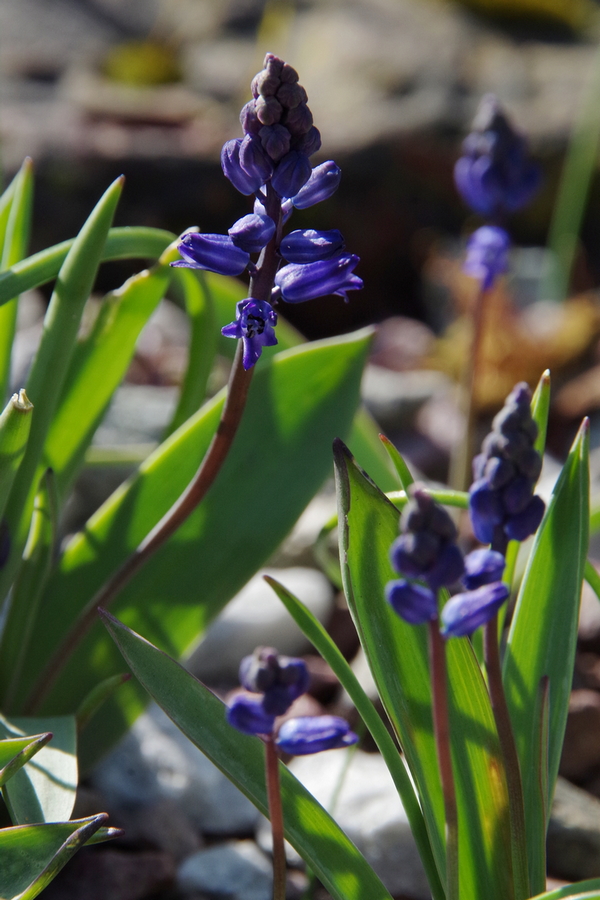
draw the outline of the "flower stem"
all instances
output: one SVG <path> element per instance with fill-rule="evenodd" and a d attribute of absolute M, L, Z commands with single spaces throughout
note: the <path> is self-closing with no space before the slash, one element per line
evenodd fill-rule
<path fill-rule="evenodd" d="M 243 342 L 239 340 L 229 380 L 226 399 L 218 426 L 204 457 L 191 481 L 171 507 L 131 554 L 87 603 L 44 669 L 28 700 L 25 711 L 29 713 L 38 709 L 50 691 L 74 651 L 96 620 L 97 607 L 107 608 L 133 576 L 158 549 L 163 545 L 198 506 L 214 482 L 231 448 L 245 408 L 254 368 L 245 370 L 243 366 Z M 281 233 L 281 201 L 269 185 L 267 196 L 267 209 L 278 225 L 276 235 L 262 251 L 255 274 L 250 281 L 249 294 L 256 300 L 269 300 L 279 260 L 276 250 Z"/>
<path fill-rule="evenodd" d="M 438 619 L 429 622 L 429 648 L 433 701 L 433 716 L 434 732 L 444 803 L 446 830 L 446 900 L 458 900 L 459 896 L 458 827 L 457 805 L 451 755 L 445 647 L 444 641 L 439 631 Z"/>
<path fill-rule="evenodd" d="M 476 297 L 471 316 L 472 333 L 469 353 L 461 381 L 461 405 L 464 411 L 465 423 L 463 440 L 457 444 L 451 458 L 449 482 L 451 486 L 459 490 L 467 490 L 471 480 L 470 475 L 470 468 L 474 445 L 476 417 L 475 390 L 477 377 L 480 367 L 486 308 L 490 291 L 480 288 Z"/>
<path fill-rule="evenodd" d="M 273 900 L 285 900 L 286 892 L 286 862 L 284 840 L 283 813 L 281 799 L 279 772 L 279 763 L 277 751 L 273 736 L 269 735 L 265 740 L 265 766 L 268 804 L 271 824 L 273 848 Z"/>
<path fill-rule="evenodd" d="M 515 900 L 523 900 L 530 896 L 527 851 L 527 839 L 525 821 L 525 809 L 519 760 L 502 681 L 498 641 L 498 618 L 496 614 L 484 627 L 484 653 L 491 704 L 497 729 L 507 782 Z"/>

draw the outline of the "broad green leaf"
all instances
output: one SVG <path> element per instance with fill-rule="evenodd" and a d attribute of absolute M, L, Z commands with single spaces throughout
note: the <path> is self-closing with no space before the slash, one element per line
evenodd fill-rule
<path fill-rule="evenodd" d="M 334 436 L 349 432 L 359 396 L 360 378 L 371 334 L 370 330 L 285 351 L 255 373 L 247 406 L 237 437 L 219 476 L 201 505 L 123 590 L 112 607 L 117 615 L 176 657 L 191 652 L 204 628 L 226 603 L 269 558 L 330 471 L 330 446 Z M 67 644 L 70 626 L 89 604 L 95 615 L 94 594 L 167 510 L 189 482 L 215 431 L 223 401 L 223 392 L 186 423 L 143 463 L 138 474 L 117 490 L 68 545 L 47 587 L 33 634 L 19 696 L 22 710 L 38 676 L 40 685 L 47 684 L 44 668 L 51 655 Z M 60 713 L 77 708 L 85 695 L 100 681 L 121 671 L 120 656 L 98 622 L 74 653 L 39 711 Z M 81 752 L 87 765 L 119 737 L 143 707 L 146 699 L 129 683 L 97 713 L 92 726 L 81 734 Z"/>
<path fill-rule="evenodd" d="M 0 739 L 0 788 L 4 785 L 11 777 L 51 740 L 53 734 L 47 733 L 16 738 Z"/>
<path fill-rule="evenodd" d="M 432 726 L 430 680 L 425 626 L 410 626 L 395 615 L 384 599 L 385 584 L 395 576 L 389 561 L 389 548 L 398 533 L 398 511 L 360 470 L 342 444 L 335 448 L 340 510 L 340 552 L 346 597 L 381 698 L 397 734 L 418 791 L 440 877 L 444 884 L 445 861 L 443 805 Z M 459 817 L 460 896 L 504 900 L 512 894 L 506 791 L 496 730 L 485 684 L 469 640 L 455 638 L 446 644 L 449 685 L 452 742 Z"/>
<path fill-rule="evenodd" d="M 10 827 L 0 830 L 0 899 L 5 900 L 33 900 L 53 879 L 79 848 L 89 841 L 107 819 L 106 813 L 85 819 L 49 824 Z"/>
<path fill-rule="evenodd" d="M 530 852 L 529 864 L 532 889 L 539 892 L 545 885 L 543 862 L 533 848 L 538 848 L 546 833 L 547 816 L 554 790 L 564 735 L 574 662 L 580 596 L 588 543 L 589 499 L 588 449 L 587 428 L 582 427 L 555 487 L 544 519 L 538 531 L 521 587 L 507 643 L 503 676 L 521 764 Z M 546 675 L 549 679 L 549 707 L 548 796 L 545 803 L 541 803 L 538 743 L 534 739 L 540 717 L 536 715 L 539 682 Z"/>
<path fill-rule="evenodd" d="M 0 306 L 25 291 L 38 287 L 55 279 L 76 239 L 71 239 L 39 252 L 16 264 L 5 272 L 0 273 Z M 102 262 L 111 260 L 133 258 L 158 258 L 168 245 L 176 239 L 176 235 L 163 230 L 144 227 L 121 227 L 110 229 L 101 257 Z"/>
<path fill-rule="evenodd" d="M 75 720 L 73 716 L 65 716 L 6 719 L 0 715 L 0 738 L 16 738 L 42 732 L 52 732 L 52 744 L 42 748 L 33 759 L 17 772 L 2 789 L 13 823 L 21 825 L 42 822 L 54 822 L 69 819 L 73 809 L 78 779 Z"/>
<path fill-rule="evenodd" d="M 600 878 L 596 878 L 567 885 L 535 896 L 532 900 L 600 900 Z"/>
<path fill-rule="evenodd" d="M 268 814 L 265 784 L 263 747 L 259 739 L 238 732 L 226 722 L 224 704 L 179 664 L 107 613 L 103 613 L 103 621 L 138 680 L 178 727 L 211 761 L 217 765 L 264 814 Z M 281 785 L 286 836 L 336 900 L 392 900 L 378 878 L 359 852 L 327 813 L 286 768 L 280 763 Z"/>
<path fill-rule="evenodd" d="M 5 270 L 22 259 L 26 252 L 29 239 L 33 197 L 33 169 L 31 159 L 26 158 L 14 181 L 14 192 L 6 227 L 0 265 L 0 270 Z M 0 308 L 0 404 L 7 395 L 10 376 L 11 353 L 15 333 L 18 304 L 18 298 L 14 297 L 11 301 Z"/>
<path fill-rule="evenodd" d="M 29 533 L 16 580 L 12 588 L 8 609 L 0 643 L 0 683 L 4 699 L 3 708 L 6 714 L 11 712 L 15 692 L 18 686 L 40 600 L 46 584 L 56 550 L 58 507 L 53 473 L 48 469 L 44 474 L 34 504 Z"/>
<path fill-rule="evenodd" d="M 0 521 L 3 516 L 7 500 L 16 474 L 24 455 L 31 427 L 33 404 L 29 401 L 24 388 L 11 397 L 0 416 Z"/>
<path fill-rule="evenodd" d="M 27 380 L 27 394 L 36 408 L 25 454 L 12 488 L 6 509 L 6 518 L 11 539 L 11 552 L 0 579 L 0 597 L 4 596 L 16 572 L 21 554 L 27 538 L 35 494 L 45 466 L 40 467 L 43 446 L 60 396 L 73 351 L 83 308 L 92 289 L 108 233 L 122 189 L 123 179 L 119 178 L 109 187 L 84 224 L 61 267 L 45 318 L 41 341 Z"/>
<path fill-rule="evenodd" d="M 386 726 L 345 659 L 322 625 L 302 603 L 282 585 L 268 575 L 264 578 L 274 590 L 305 635 L 329 665 L 350 697 L 363 721 L 376 743 L 386 763 L 402 801 L 422 861 L 426 871 L 434 899 L 446 897 L 440 882 L 425 823 L 416 793 L 402 757 Z"/>

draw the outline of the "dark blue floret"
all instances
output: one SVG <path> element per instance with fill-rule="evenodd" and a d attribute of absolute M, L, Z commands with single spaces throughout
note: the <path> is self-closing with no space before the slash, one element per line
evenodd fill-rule
<path fill-rule="evenodd" d="M 313 169 L 309 179 L 292 199 L 295 208 L 304 209 L 330 198 L 337 189 L 341 179 L 341 170 L 333 160 L 328 160 Z"/>
<path fill-rule="evenodd" d="M 227 719 L 230 725 L 242 732 L 248 734 L 272 734 L 276 717 L 264 710 L 261 695 L 240 692 L 229 702 L 227 710 Z"/>
<path fill-rule="evenodd" d="M 228 232 L 230 237 L 235 245 L 248 253 L 257 253 L 265 247 L 275 234 L 276 226 L 272 219 L 265 215 L 253 213 L 245 216 L 235 222 Z"/>
<path fill-rule="evenodd" d="M 241 684 L 248 690 L 263 693 L 263 707 L 266 712 L 275 716 L 283 715 L 297 698 L 307 691 L 309 680 L 308 670 L 303 660 L 279 655 L 275 649 L 266 647 L 256 649 L 253 655 L 244 658 L 241 663 L 239 672 Z"/>
<path fill-rule="evenodd" d="M 508 587 L 500 581 L 491 584 L 487 584 L 477 589 L 453 596 L 442 609 L 441 616 L 443 626 L 440 632 L 446 637 L 459 637 L 471 634 L 478 628 L 491 620 L 508 597 L 510 592 Z"/>
<path fill-rule="evenodd" d="M 398 615 L 410 624 L 422 624 L 437 617 L 438 611 L 436 594 L 430 589 L 422 585 L 403 580 L 388 582 L 385 588 L 385 595 L 387 601 Z"/>
<path fill-rule="evenodd" d="M 331 294 L 336 294 L 346 299 L 346 291 L 361 289 L 363 285 L 362 279 L 352 273 L 359 261 L 359 256 L 348 254 L 341 254 L 332 258 L 303 265 L 297 264 L 289 264 L 280 269 L 275 278 L 275 283 L 280 289 L 283 300 L 290 303 L 302 302 Z"/>
<path fill-rule="evenodd" d="M 337 749 L 349 746 L 357 742 L 358 738 L 344 719 L 336 716 L 325 715 L 316 717 L 302 717 L 290 719 L 283 723 L 276 739 L 277 746 L 283 751 L 291 755 L 307 755 L 331 749 Z"/>
<path fill-rule="evenodd" d="M 281 159 L 276 168 L 271 183 L 273 188 L 281 198 L 291 198 L 295 196 L 310 178 L 312 169 L 308 157 L 304 154 L 292 149 Z"/>
<path fill-rule="evenodd" d="M 260 186 L 265 183 L 271 178 L 273 171 L 273 162 L 264 149 L 261 141 L 259 137 L 253 134 L 247 134 L 241 142 L 239 152 L 239 161 L 242 168 L 251 179 Z"/>
<path fill-rule="evenodd" d="M 465 572 L 462 581 L 469 592 L 478 588 L 501 580 L 505 566 L 505 557 L 497 551 L 481 548 L 471 552 L 464 558 Z"/>
<path fill-rule="evenodd" d="M 481 284 L 482 290 L 489 290 L 493 285 L 497 277 L 508 270 L 508 255 L 510 247 L 510 239 L 508 234 L 504 229 L 493 226 L 483 226 L 475 231 L 469 238 L 463 269 L 465 273 L 479 280 Z"/>
<path fill-rule="evenodd" d="M 226 142 L 223 146 L 221 153 L 221 161 L 222 169 L 225 175 L 239 192 L 245 195 L 249 195 L 254 193 L 259 190 L 263 182 L 260 176 L 254 173 L 249 175 L 242 167 L 240 161 L 240 148 L 242 143 L 242 139 L 234 139 Z"/>
<path fill-rule="evenodd" d="M 265 301 L 259 301 L 249 298 L 236 303 L 236 320 L 221 329 L 223 335 L 227 337 L 242 339 L 244 344 L 243 365 L 246 370 L 252 367 L 260 357 L 263 347 L 277 344 L 277 340 L 274 330 L 277 320 L 277 314 L 270 304 Z"/>
<path fill-rule="evenodd" d="M 293 231 L 281 240 L 280 247 L 280 253 L 288 262 L 304 264 L 330 258 L 343 250 L 345 246 L 343 237 L 339 230 L 320 231 L 311 229 Z"/>
<path fill-rule="evenodd" d="M 250 260 L 249 253 L 237 246 L 229 235 L 213 234 L 203 234 L 191 232 L 185 235 L 179 244 L 177 249 L 184 259 L 170 264 L 175 267 L 194 268 L 213 272 L 218 274 L 234 276 L 242 273 L 246 268 Z"/>

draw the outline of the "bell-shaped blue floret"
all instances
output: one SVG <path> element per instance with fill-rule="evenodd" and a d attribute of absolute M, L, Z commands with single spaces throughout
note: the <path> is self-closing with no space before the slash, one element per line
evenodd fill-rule
<path fill-rule="evenodd" d="M 510 593 L 508 586 L 500 582 L 485 585 L 475 590 L 455 595 L 448 602 L 441 611 L 442 626 L 441 633 L 446 637 L 460 637 L 470 634 L 493 618 L 502 604 L 506 601 Z"/>
<path fill-rule="evenodd" d="M 283 751 L 291 755 L 307 755 L 331 749 L 337 749 L 349 746 L 357 742 L 358 738 L 344 719 L 336 716 L 325 715 L 314 717 L 302 717 L 289 719 L 282 724 L 276 739 L 277 746 Z"/>
<path fill-rule="evenodd" d="M 240 692 L 233 697 L 228 704 L 227 711 L 227 721 L 237 730 L 247 734 L 272 734 L 274 726 L 275 716 L 266 712 L 262 704 L 262 696 Z"/>
<path fill-rule="evenodd" d="M 496 582 L 501 580 L 505 566 L 505 557 L 501 553 L 489 549 L 481 548 L 473 551 L 464 558 L 465 573 L 461 581 L 469 591 L 474 590 L 484 585 Z"/>
<path fill-rule="evenodd" d="M 259 301 L 251 298 L 237 302 L 236 309 L 236 321 L 222 328 L 222 334 L 227 337 L 242 339 L 244 344 L 243 365 L 246 370 L 252 367 L 260 357 L 263 347 L 277 344 L 277 340 L 274 330 L 277 320 L 277 314 L 270 304 L 265 301 Z"/>
<path fill-rule="evenodd" d="M 194 268 L 213 272 L 218 274 L 234 276 L 242 273 L 246 268 L 250 260 L 248 252 L 235 245 L 230 235 L 194 233 L 190 232 L 183 237 L 177 248 L 184 259 L 170 264 L 175 267 Z"/>
<path fill-rule="evenodd" d="M 330 294 L 336 294 L 346 299 L 346 291 L 355 290 L 363 288 L 363 282 L 361 278 L 353 274 L 354 269 L 360 260 L 358 256 L 351 254 L 342 254 L 329 259 L 306 264 L 290 264 L 280 269 L 275 278 L 275 283 L 280 289 L 283 300 L 290 303 L 302 302 Z"/>
<path fill-rule="evenodd" d="M 330 198 L 337 189 L 341 179 L 341 168 L 332 160 L 328 160 L 313 169 L 307 182 L 292 199 L 294 207 L 298 209 L 304 209 Z"/>
<path fill-rule="evenodd" d="M 422 585 L 403 580 L 399 580 L 386 583 L 385 592 L 386 600 L 400 617 L 410 624 L 422 624 L 437 617 L 438 609 L 436 594 L 430 589 Z"/>
<path fill-rule="evenodd" d="M 248 253 L 257 253 L 265 247 L 275 234 L 276 227 L 274 222 L 269 216 L 253 213 L 245 216 L 236 221 L 227 232 L 236 246 Z"/>
<path fill-rule="evenodd" d="M 305 154 L 292 150 L 285 155 L 277 165 L 271 180 L 272 187 L 281 198 L 291 198 L 295 196 L 310 178 L 312 169 L 308 158 Z"/>
<path fill-rule="evenodd" d="M 290 263 L 304 264 L 330 258 L 344 249 L 345 245 L 343 237 L 340 231 L 336 229 L 325 231 L 308 229 L 304 230 L 296 230 L 283 237 L 279 249 L 282 256 Z"/>

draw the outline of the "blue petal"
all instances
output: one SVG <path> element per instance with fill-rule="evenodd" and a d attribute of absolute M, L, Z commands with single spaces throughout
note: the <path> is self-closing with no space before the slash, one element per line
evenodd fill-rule
<path fill-rule="evenodd" d="M 349 746 L 359 741 L 357 735 L 351 731 L 349 724 L 344 719 L 334 716 L 327 715 L 316 717 L 302 717 L 290 719 L 284 722 L 278 732 L 276 743 L 279 748 L 290 755 L 307 755 L 331 749 L 337 749 Z"/>
<path fill-rule="evenodd" d="M 227 706 L 227 721 L 239 731 L 248 734 L 271 734 L 274 726 L 275 717 L 263 709 L 261 696 L 240 692 L 234 696 Z"/>
<path fill-rule="evenodd" d="M 451 598 L 442 610 L 441 615 L 443 626 L 441 633 L 446 637 L 458 637 L 469 635 L 492 618 L 510 594 L 509 588 L 501 582 L 487 584 L 473 591 L 458 594 Z"/>

